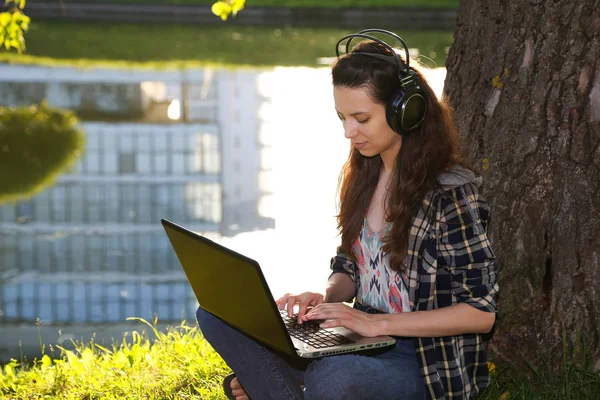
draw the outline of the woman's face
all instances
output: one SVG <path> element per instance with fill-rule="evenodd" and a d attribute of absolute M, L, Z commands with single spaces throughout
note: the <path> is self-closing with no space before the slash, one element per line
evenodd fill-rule
<path fill-rule="evenodd" d="M 364 88 L 351 88 L 334 86 L 334 100 L 337 113 L 343 124 L 346 138 L 350 139 L 354 147 L 364 156 L 370 157 L 380 155 L 385 159 L 394 159 L 401 145 L 401 136 L 392 130 L 387 123 L 385 113 L 385 107 L 381 104 L 374 102 Z"/>

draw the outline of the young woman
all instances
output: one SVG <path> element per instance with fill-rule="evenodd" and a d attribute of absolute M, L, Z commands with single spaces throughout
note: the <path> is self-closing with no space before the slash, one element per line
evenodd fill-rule
<path fill-rule="evenodd" d="M 495 321 L 497 286 L 497 265 L 486 233 L 490 210 L 477 190 L 482 179 L 470 170 L 459 154 L 458 138 L 453 126 L 448 106 L 438 100 L 424 78 L 386 43 L 367 34 L 371 30 L 346 37 L 365 39 L 346 54 L 339 56 L 332 70 L 335 107 L 352 147 L 340 178 L 338 227 L 341 233 L 341 245 L 331 263 L 332 272 L 325 293 L 288 294 L 277 300 L 278 306 L 290 313 L 297 305 L 299 322 L 323 320 L 322 327 L 345 327 L 365 336 L 390 335 L 397 339 L 395 346 L 382 350 L 332 356 L 302 363 L 282 358 L 200 308 L 197 313 L 198 321 L 206 338 L 236 373 L 225 379 L 224 388 L 229 398 L 244 399 L 470 399 L 486 387 L 489 381 L 483 335 L 491 330 Z M 354 300 L 354 307 L 344 304 Z"/>

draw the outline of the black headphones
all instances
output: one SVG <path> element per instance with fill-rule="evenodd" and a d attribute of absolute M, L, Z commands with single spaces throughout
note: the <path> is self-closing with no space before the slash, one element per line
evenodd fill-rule
<path fill-rule="evenodd" d="M 409 68 L 409 51 L 407 45 L 401 37 L 389 31 L 381 29 L 367 29 L 356 33 L 348 35 L 339 40 L 336 46 L 336 54 L 339 59 L 340 55 L 339 48 L 342 42 L 347 40 L 345 48 L 345 54 L 356 55 L 362 55 L 375 57 L 394 64 L 397 68 L 400 85 L 400 89 L 390 97 L 386 104 L 386 117 L 388 125 L 396 132 L 402 135 L 406 135 L 413 131 L 421 125 L 424 119 L 426 111 L 426 100 L 419 84 L 419 78 L 416 72 Z M 380 54 L 360 52 L 349 52 L 350 43 L 356 37 L 372 40 L 382 45 L 391 51 L 394 56 L 388 56 Z M 380 33 L 398 40 L 404 46 L 406 65 L 391 46 L 382 40 L 367 34 L 368 33 Z"/>

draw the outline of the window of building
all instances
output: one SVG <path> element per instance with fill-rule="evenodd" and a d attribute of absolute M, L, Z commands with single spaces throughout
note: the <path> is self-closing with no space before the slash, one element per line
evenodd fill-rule
<path fill-rule="evenodd" d="M 134 174 L 136 171 L 136 163 L 135 154 L 132 152 L 119 152 L 119 174 Z"/>

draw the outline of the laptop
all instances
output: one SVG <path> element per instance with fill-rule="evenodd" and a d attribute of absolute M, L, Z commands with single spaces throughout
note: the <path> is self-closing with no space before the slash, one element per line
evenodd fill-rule
<path fill-rule="evenodd" d="M 196 233 L 165 219 L 161 219 L 162 224 L 201 307 L 247 335 L 259 341 L 272 349 L 291 356 L 298 356 L 304 358 L 315 358 L 395 345 L 395 338 L 387 336 L 368 338 L 342 327 L 323 329 L 314 321 L 297 324 L 295 318 L 289 318 L 286 311 L 279 310 L 257 261 L 238 253 Z"/>

